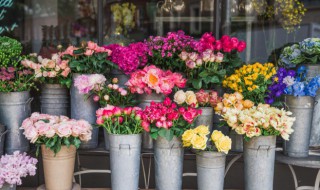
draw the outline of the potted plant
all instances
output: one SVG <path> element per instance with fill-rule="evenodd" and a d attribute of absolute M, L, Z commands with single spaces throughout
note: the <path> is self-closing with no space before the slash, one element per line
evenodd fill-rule
<path fill-rule="evenodd" d="M 311 133 L 312 129 L 315 130 L 313 134 L 313 138 L 316 137 L 315 143 L 318 144 L 317 140 L 317 136 L 319 139 L 319 134 L 315 131 L 319 131 L 317 124 L 313 129 L 312 123 L 317 121 L 313 118 L 315 101 L 314 97 L 315 97 L 320 86 L 320 76 L 315 77 L 310 80 L 306 80 L 307 72 L 305 66 L 300 66 L 297 71 L 295 77 L 287 77 L 284 81 L 286 87 L 284 90 L 285 97 L 285 102 L 289 111 L 291 111 L 297 119 L 293 126 L 295 133 L 291 136 L 291 140 L 288 142 L 284 141 L 284 154 L 293 157 L 308 157 L 309 153 L 309 148 Z"/>
<path fill-rule="evenodd" d="M 179 107 L 167 97 L 163 102 L 153 102 L 143 110 L 142 117 L 142 126 L 146 132 L 149 132 L 151 137 L 155 140 L 154 155 L 155 153 L 155 173 L 156 189 L 163 190 L 177 190 L 182 188 L 182 178 L 183 162 L 184 150 L 182 146 L 181 137 L 185 130 L 190 129 L 197 116 L 201 115 L 202 111 L 190 106 L 186 108 L 184 107 Z"/>
<path fill-rule="evenodd" d="M 82 74 L 90 75 L 91 74 L 104 74 L 109 73 L 114 66 L 115 65 L 106 58 L 112 54 L 111 50 L 98 46 L 95 42 L 89 41 L 80 47 L 69 46 L 61 55 L 63 60 L 67 60 L 72 74 L 72 85 L 70 90 L 71 102 L 71 118 L 76 119 L 84 119 L 92 124 L 95 123 L 96 117 L 95 112 L 99 107 L 97 102 L 93 101 L 93 97 L 87 98 L 82 94 L 79 93 L 74 84 L 75 78 Z M 98 128 L 94 128 L 92 138 L 90 141 L 82 144 L 80 148 L 85 149 L 96 148 L 98 144 L 98 137 L 99 133 Z"/>
<path fill-rule="evenodd" d="M 209 131 L 212 132 L 214 127 L 218 127 L 213 124 L 218 125 L 219 121 L 213 121 L 215 120 L 213 119 L 218 117 L 214 117 L 214 109 L 213 109 L 221 99 L 216 91 L 204 91 L 202 88 L 200 91 L 196 92 L 196 93 L 190 90 L 185 92 L 182 90 L 177 91 L 174 95 L 174 102 L 182 106 L 195 106 L 202 110 L 202 114 L 195 120 L 195 126 L 204 125 L 209 127 Z"/>
<path fill-rule="evenodd" d="M 6 136 L 5 153 L 11 154 L 15 151 L 25 152 L 29 150 L 29 144 L 27 140 L 23 135 L 19 128 L 22 122 L 25 118 L 29 117 L 31 110 L 30 104 L 32 100 L 29 92 L 34 86 L 34 74 L 31 69 L 26 68 L 21 64 L 21 60 L 23 60 L 23 56 L 21 56 L 22 49 L 22 45 L 17 41 L 8 37 L 0 37 L 0 99 L 0 123 L 6 126 L 9 131 Z"/>
<path fill-rule="evenodd" d="M 168 70 L 167 71 L 160 69 L 153 65 L 150 65 L 141 70 L 138 70 L 132 73 L 129 80 L 126 84 L 132 94 L 138 94 L 139 107 L 144 108 L 149 105 L 152 101 L 157 102 L 162 102 L 166 96 L 172 93 L 175 87 L 180 88 L 184 88 L 187 80 L 179 73 L 174 73 Z M 143 148 L 148 149 L 153 149 L 153 142 L 147 133 L 143 133 Z"/>
<path fill-rule="evenodd" d="M 110 148 L 111 182 L 112 189 L 117 190 L 124 190 L 122 189 L 131 190 L 129 189 L 135 190 L 139 188 L 140 155 L 141 151 L 142 133 L 143 129 L 141 125 L 141 117 L 142 113 L 141 108 L 137 107 L 128 107 L 122 108 L 108 105 L 107 107 L 101 108 L 97 111 L 97 124 L 102 127 L 107 131 L 109 138 Z M 127 179 L 124 184 L 123 179 Z"/>
<path fill-rule="evenodd" d="M 210 134 L 209 127 L 204 125 L 200 125 L 195 128 L 187 130 L 183 133 L 182 138 L 183 146 L 186 147 L 192 148 L 198 151 L 196 157 L 197 169 L 198 189 L 201 190 L 215 189 L 216 190 L 223 190 L 224 185 L 225 167 L 226 156 L 231 148 L 232 143 L 230 137 L 226 136 L 220 131 L 214 130 L 209 140 L 207 136 Z M 208 146 L 208 141 L 212 141 L 212 146 Z"/>
<path fill-rule="evenodd" d="M 295 130 L 291 129 L 296 118 L 289 116 L 293 113 L 273 107 L 267 104 L 259 104 L 258 106 L 254 106 L 248 109 L 229 108 L 222 116 L 228 125 L 239 134 L 244 136 L 244 166 L 245 188 L 249 190 L 262 189 L 269 190 L 273 189 L 274 164 L 275 160 L 276 136 L 280 136 L 285 140 L 289 140 L 289 135 Z"/>
<path fill-rule="evenodd" d="M 41 95 L 40 99 L 41 105 L 41 112 L 46 114 L 57 115 L 62 115 L 69 116 L 69 93 L 68 89 L 71 85 L 70 68 L 68 64 L 68 60 L 61 60 L 60 55 L 56 53 L 52 55 L 50 59 L 39 56 L 34 53 L 28 56 L 21 62 L 24 66 L 33 70 L 35 74 L 35 80 L 42 84 L 41 89 Z"/>
<path fill-rule="evenodd" d="M 15 190 L 17 185 L 21 185 L 22 183 L 21 178 L 26 177 L 29 175 L 33 177 L 36 173 L 36 165 L 38 161 L 38 160 L 29 156 L 28 157 L 26 153 L 20 153 L 19 151 L 15 151 L 12 155 L 5 155 L 1 156 L 0 161 L 0 189 L 3 190 Z"/>
<path fill-rule="evenodd" d="M 37 156 L 41 147 L 44 170 L 45 182 L 46 189 L 59 190 L 63 189 L 68 190 L 72 188 L 72 184 L 76 152 L 76 149 L 80 147 L 81 142 L 85 142 L 91 140 L 92 130 L 92 126 L 87 121 L 70 119 L 65 116 L 56 116 L 45 114 L 33 113 L 30 117 L 24 120 L 20 128 L 24 130 L 23 133 L 29 141 L 37 146 Z"/>

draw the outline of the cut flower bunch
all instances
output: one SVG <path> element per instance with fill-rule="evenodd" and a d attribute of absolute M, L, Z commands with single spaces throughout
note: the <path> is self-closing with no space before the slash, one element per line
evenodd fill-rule
<path fill-rule="evenodd" d="M 66 145 L 68 147 L 73 145 L 78 149 L 82 141 L 88 141 L 91 139 L 92 131 L 92 127 L 87 121 L 83 120 L 78 120 L 70 119 L 65 116 L 54 116 L 46 114 L 33 113 L 30 117 L 24 120 L 21 127 L 24 131 L 23 135 L 24 134 L 28 140 L 29 140 L 37 146 L 37 155 L 39 150 L 39 149 L 42 144 L 49 148 L 56 154 L 60 151 L 62 145 Z"/>
<path fill-rule="evenodd" d="M 148 106 L 143 110 L 142 117 L 142 126 L 146 132 L 150 132 L 151 137 L 156 140 L 158 136 L 165 137 L 169 142 L 174 136 L 179 137 L 183 134 L 185 130 L 190 129 L 195 119 L 200 115 L 201 115 L 202 111 L 195 108 L 191 106 L 186 107 L 179 107 L 167 97 L 162 103 L 151 102 L 150 106 Z"/>
<path fill-rule="evenodd" d="M 38 161 L 38 160 L 29 156 L 28 157 L 26 153 L 19 153 L 19 151 L 15 151 L 12 155 L 5 155 L 1 156 L 0 161 L 0 188 L 2 188 L 6 183 L 10 185 L 11 187 L 14 185 L 21 185 L 22 183 L 21 177 L 27 177 L 28 175 L 33 176 L 36 174 L 36 165 Z"/>
<path fill-rule="evenodd" d="M 204 107 L 213 107 L 217 105 L 221 100 L 221 98 L 219 97 L 217 92 L 212 90 L 212 91 L 207 92 L 202 89 L 201 90 L 195 93 L 194 91 L 187 91 L 185 92 L 182 90 L 177 91 L 174 95 L 174 102 L 178 104 L 179 105 L 185 106 Z"/>

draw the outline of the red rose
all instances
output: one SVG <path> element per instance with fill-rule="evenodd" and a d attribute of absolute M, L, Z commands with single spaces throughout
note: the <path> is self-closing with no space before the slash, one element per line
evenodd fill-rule
<path fill-rule="evenodd" d="M 244 41 L 240 41 L 237 48 L 237 51 L 240 52 L 244 51 L 244 50 L 246 47 L 246 43 Z"/>

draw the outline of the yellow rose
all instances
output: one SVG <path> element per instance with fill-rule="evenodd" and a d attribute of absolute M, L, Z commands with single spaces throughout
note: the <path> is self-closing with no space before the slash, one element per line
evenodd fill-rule
<path fill-rule="evenodd" d="M 185 101 L 188 105 L 195 104 L 196 106 L 197 102 L 197 101 L 195 93 L 192 91 L 186 91 L 185 96 L 186 94 L 186 100 Z"/>
<path fill-rule="evenodd" d="M 207 141 L 208 138 L 205 136 L 204 136 L 197 135 L 193 137 L 191 141 L 192 147 L 195 149 L 203 150 L 206 149 L 206 145 Z"/>
<path fill-rule="evenodd" d="M 222 132 L 217 130 L 214 130 L 211 136 L 211 140 L 214 142 L 218 141 L 220 138 L 224 136 Z"/>
<path fill-rule="evenodd" d="M 180 105 L 181 104 L 183 104 L 186 100 L 186 92 L 185 94 L 183 90 L 180 90 L 176 92 L 174 96 L 174 102 L 175 102 Z"/>
<path fill-rule="evenodd" d="M 223 153 L 228 154 L 228 152 L 231 148 L 231 146 L 232 142 L 230 138 L 226 136 L 221 137 L 218 141 L 215 141 L 215 145 L 219 152 L 225 152 Z"/>
<path fill-rule="evenodd" d="M 208 126 L 202 125 L 200 125 L 194 129 L 194 132 L 200 135 L 206 136 L 207 135 L 210 133 Z"/>
<path fill-rule="evenodd" d="M 183 146 L 186 147 L 190 147 L 191 145 L 191 141 L 195 135 L 196 135 L 192 129 L 188 129 L 190 130 L 186 130 L 183 134 L 182 136 Z"/>

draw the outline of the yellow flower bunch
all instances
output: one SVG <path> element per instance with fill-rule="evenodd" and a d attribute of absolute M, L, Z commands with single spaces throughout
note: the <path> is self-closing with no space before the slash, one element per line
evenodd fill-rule
<path fill-rule="evenodd" d="M 220 115 L 225 113 L 230 109 L 234 108 L 238 110 L 248 109 L 254 106 L 254 102 L 253 102 L 250 100 L 244 100 L 244 98 L 242 94 L 238 92 L 236 92 L 232 94 L 225 93 L 221 102 L 220 102 L 214 107 L 215 113 L 219 114 Z"/>
<path fill-rule="evenodd" d="M 229 154 L 228 153 L 231 148 L 232 143 L 231 139 L 227 136 L 224 135 L 221 131 L 215 130 L 214 130 L 211 136 L 211 139 L 215 146 L 219 152 L 224 152 L 225 154 Z"/>
<path fill-rule="evenodd" d="M 208 138 L 207 136 L 210 132 L 208 126 L 203 125 L 199 125 L 199 126 L 193 129 L 190 129 L 184 132 L 182 136 L 183 146 L 186 147 L 191 147 L 195 149 L 201 150 L 205 150 L 207 148 L 207 144 Z M 211 136 L 211 139 L 215 146 L 219 152 L 223 152 L 227 154 L 228 152 L 231 148 L 231 139 L 223 134 L 220 131 L 214 130 Z"/>
<path fill-rule="evenodd" d="M 267 85 L 271 84 L 272 82 L 272 76 L 276 74 L 276 69 L 273 63 L 268 63 L 262 64 L 257 62 L 253 64 L 245 65 L 235 71 L 235 73 L 228 77 L 223 81 L 223 86 L 231 89 L 237 92 L 239 92 L 243 94 L 245 98 L 253 101 L 256 102 L 254 98 L 256 94 L 262 94 L 264 95 L 267 89 Z M 261 103 L 261 101 L 263 102 L 264 97 L 260 97 L 257 103 Z"/>

